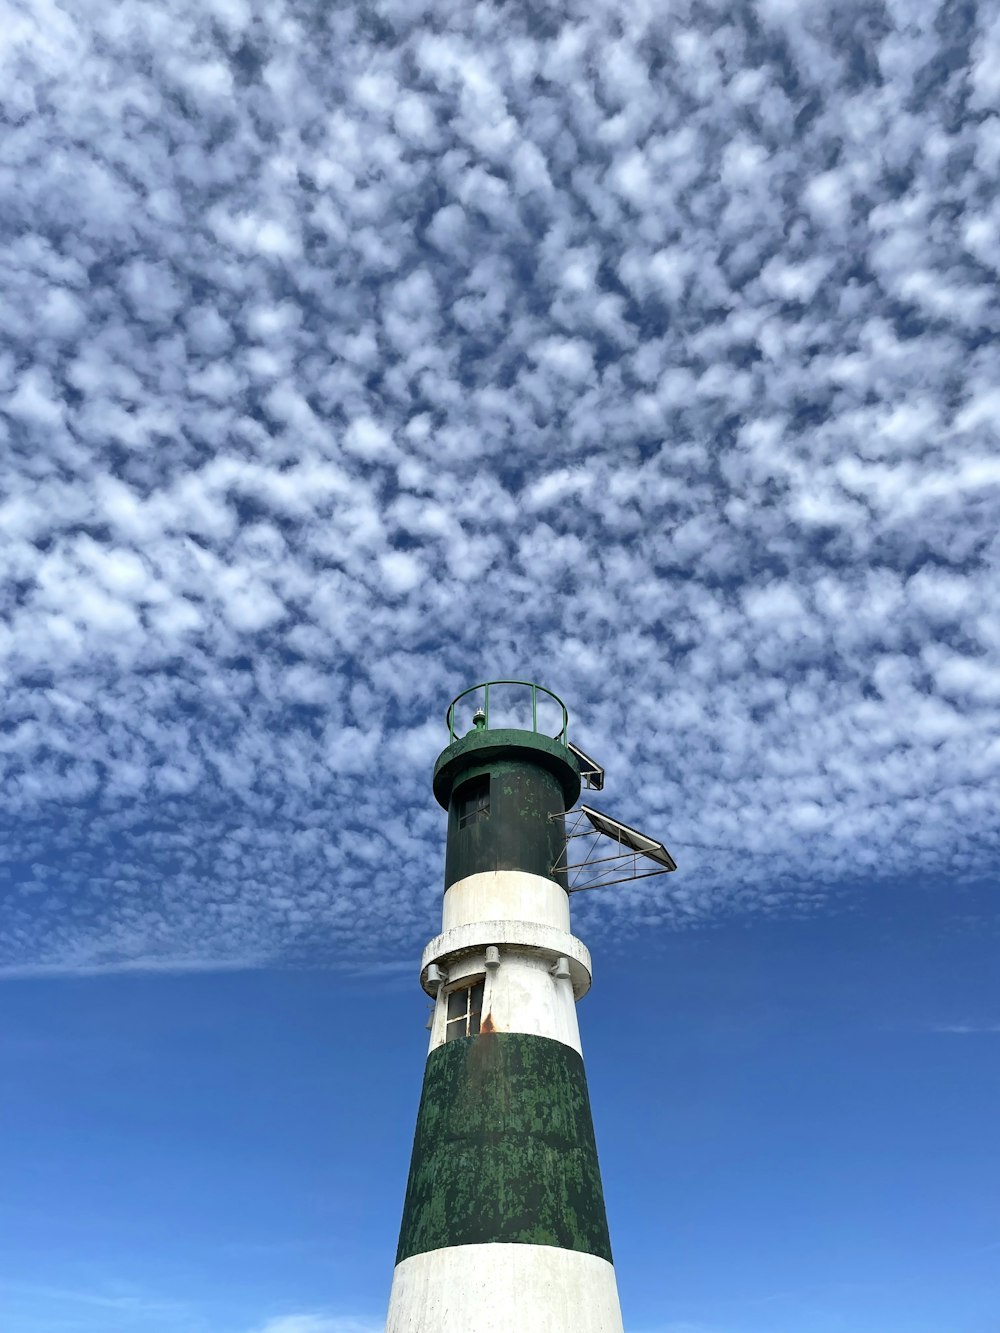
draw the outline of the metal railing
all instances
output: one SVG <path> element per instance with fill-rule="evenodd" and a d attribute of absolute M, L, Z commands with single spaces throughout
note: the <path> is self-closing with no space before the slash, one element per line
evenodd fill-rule
<path fill-rule="evenodd" d="M 561 718 L 561 727 L 554 737 L 564 745 L 567 745 L 568 723 L 568 712 L 562 700 L 551 691 L 540 685 L 529 681 L 515 680 L 495 680 L 481 683 L 468 688 L 453 699 L 447 711 L 446 718 L 450 739 L 453 743 L 457 738 L 455 728 L 456 706 L 464 699 L 478 691 L 483 691 L 482 709 L 484 730 L 490 728 L 490 689 L 499 686 L 517 686 L 531 691 L 531 707 L 532 731 L 538 733 L 538 706 L 540 694 L 553 701 L 559 707 Z"/>

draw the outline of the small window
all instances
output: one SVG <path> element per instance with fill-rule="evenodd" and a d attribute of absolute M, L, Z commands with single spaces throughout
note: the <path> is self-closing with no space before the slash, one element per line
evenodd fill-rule
<path fill-rule="evenodd" d="M 461 786 L 456 793 L 455 802 L 459 829 L 463 828 L 477 821 L 489 818 L 490 812 L 490 799 L 489 776 L 473 779 Z"/>
<path fill-rule="evenodd" d="M 471 984 L 450 992 L 447 997 L 446 1041 L 479 1034 L 484 991 L 484 980 L 479 980 Z"/>

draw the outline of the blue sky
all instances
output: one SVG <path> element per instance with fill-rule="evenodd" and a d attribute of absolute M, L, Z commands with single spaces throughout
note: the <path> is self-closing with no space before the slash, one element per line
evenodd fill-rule
<path fill-rule="evenodd" d="M 2 1298 L 11 1328 L 227 1333 L 359 1333 L 381 1317 L 424 1043 L 413 970 L 439 908 L 442 827 L 428 784 L 450 696 L 485 676 L 531 676 L 568 700 L 574 739 L 608 766 L 608 808 L 664 838 L 682 868 L 668 881 L 578 899 L 577 923 L 599 966 L 583 1018 L 629 1333 L 802 1333 L 996 1329 L 996 1157 L 987 1128 L 1000 1039 L 995 959 L 1000 695 L 998 369 L 1000 11 L 995 3 L 480 4 L 177 0 L 169 4 L 26 1 L 6 8 L 0 66 L 0 682 L 0 962 L 3 1082 Z"/>
<path fill-rule="evenodd" d="M 994 1123 L 999 1090 L 997 928 L 983 929 L 993 891 L 924 889 L 915 912 L 912 886 L 854 887 L 860 910 L 793 921 L 743 920 L 709 929 L 649 934 L 638 947 L 607 945 L 598 952 L 595 988 L 580 1010 L 626 1329 L 641 1333 L 992 1333 L 1000 1300 L 1000 1160 Z M 424 1054 L 426 1005 L 409 978 L 319 970 L 265 969 L 185 978 L 138 975 L 10 983 L 0 1023 L 5 1085 L 0 1111 L 0 1328 L 41 1333 L 375 1333 L 384 1315 Z"/>

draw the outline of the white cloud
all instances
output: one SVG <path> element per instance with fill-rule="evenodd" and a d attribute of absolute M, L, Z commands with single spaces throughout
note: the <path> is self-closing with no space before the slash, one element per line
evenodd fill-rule
<path fill-rule="evenodd" d="M 5 906 L 0 968 L 58 970 L 338 956 L 349 946 L 409 957 L 433 924 L 442 830 L 428 790 L 436 723 L 453 692 L 480 676 L 537 674 L 566 698 L 582 741 L 607 764 L 614 808 L 663 833 L 681 865 L 675 891 L 652 885 L 664 922 L 810 906 L 851 874 L 859 839 L 880 875 L 902 877 L 918 862 L 938 883 L 994 871 L 1000 795 L 996 332 L 1000 134 L 990 110 L 997 28 L 987 15 L 969 32 L 971 117 L 934 58 L 940 42 L 931 10 L 889 13 L 863 69 L 847 36 L 861 8 L 768 3 L 765 43 L 742 13 L 601 4 L 542 24 L 520 12 L 392 3 L 377 26 L 342 11 L 351 40 L 329 39 L 320 5 L 179 4 L 155 10 L 132 1 L 73 14 L 38 4 L 19 14 L 3 49 L 4 349 L 0 364 L 0 679 Z M 621 900 L 592 895 L 579 914 L 592 937 L 634 928 Z M 385 833 L 386 780 L 401 829 Z"/>
<path fill-rule="evenodd" d="M 391 449 L 391 438 L 388 431 L 370 417 L 362 417 L 351 422 L 345 438 L 345 449 L 367 461 L 372 461 L 386 454 Z"/>
<path fill-rule="evenodd" d="M 932 1030 L 939 1033 L 967 1035 L 984 1034 L 1000 1034 L 1000 1023 L 952 1023 L 953 1024 L 936 1024 Z"/>

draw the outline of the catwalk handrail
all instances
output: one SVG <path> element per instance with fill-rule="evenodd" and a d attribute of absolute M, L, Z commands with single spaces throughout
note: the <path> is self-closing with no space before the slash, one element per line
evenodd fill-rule
<path fill-rule="evenodd" d="M 519 680 L 493 680 L 469 687 L 454 698 L 449 705 L 446 715 L 446 721 L 451 742 L 456 741 L 455 722 L 455 707 L 464 699 L 480 690 L 484 692 L 482 707 L 484 729 L 489 729 L 490 699 L 490 688 L 497 686 L 516 686 L 531 690 L 532 731 L 538 733 L 538 695 L 541 694 L 552 700 L 560 709 L 562 725 L 553 738 L 567 745 L 568 721 L 568 712 L 564 703 L 554 692 L 534 682 Z"/>

